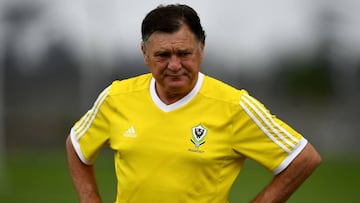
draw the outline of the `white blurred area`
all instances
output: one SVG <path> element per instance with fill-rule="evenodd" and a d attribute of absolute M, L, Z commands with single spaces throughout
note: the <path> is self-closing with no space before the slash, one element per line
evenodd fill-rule
<path fill-rule="evenodd" d="M 257 73 L 269 69 L 268 63 L 283 53 L 294 52 L 311 53 L 324 37 L 331 37 L 336 43 L 335 57 L 346 60 L 354 60 L 360 56 L 360 20 L 358 12 L 360 8 L 360 2 L 356 0 L 277 0 L 273 1 L 257 0 L 228 0 L 220 2 L 201 0 L 196 1 L 179 1 L 190 5 L 198 11 L 207 35 L 207 53 L 209 57 L 223 62 L 225 69 L 233 69 L 243 64 L 255 64 L 251 66 L 246 66 L 240 71 L 253 71 Z M 63 43 L 70 47 L 73 54 L 81 60 L 94 60 L 109 67 L 121 58 L 123 60 L 141 59 L 140 50 L 140 23 L 147 12 L 162 3 L 173 3 L 173 1 L 157 1 L 153 0 L 131 1 L 111 0 L 105 1 L 65 0 L 59 1 L 37 0 L 1 0 L 1 13 L 2 20 L 0 26 L 1 36 L 7 38 L 10 34 L 14 39 L 13 46 L 19 59 L 17 63 L 23 63 L 27 66 L 20 66 L 24 73 L 36 71 L 36 66 L 52 44 L 57 43 Z M 4 39 L 0 45 L 0 51 L 4 46 Z M 331 15 L 330 19 L 325 19 L 326 15 Z M 17 21 L 15 24 L 8 21 Z"/>

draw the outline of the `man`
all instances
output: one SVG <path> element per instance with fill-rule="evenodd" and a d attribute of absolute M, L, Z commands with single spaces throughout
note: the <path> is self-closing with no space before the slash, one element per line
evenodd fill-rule
<path fill-rule="evenodd" d="M 68 162 L 72 178 L 81 203 L 101 202 L 94 176 L 93 163 L 100 149 L 107 145 L 114 151 L 116 176 L 118 181 L 116 202 L 142 203 L 146 202 L 187 203 L 195 202 L 208 203 L 224 203 L 228 201 L 228 196 L 231 186 L 241 169 L 245 158 L 253 159 L 274 173 L 274 178 L 252 202 L 285 202 L 321 162 L 320 156 L 308 141 L 297 132 L 274 116 L 258 101 L 252 97 L 244 90 L 238 90 L 199 72 L 204 53 L 205 43 L 205 35 L 197 13 L 191 8 L 185 5 L 168 5 L 159 7 L 148 13 L 142 23 L 142 43 L 141 48 L 145 62 L 151 73 L 120 81 L 115 81 L 100 94 L 94 105 L 73 127 L 67 141 Z"/>

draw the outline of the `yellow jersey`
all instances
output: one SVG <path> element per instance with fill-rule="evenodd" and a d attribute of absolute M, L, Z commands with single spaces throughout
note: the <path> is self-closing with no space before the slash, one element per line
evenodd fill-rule
<path fill-rule="evenodd" d="M 115 81 L 101 93 L 93 106 L 71 129 L 71 140 L 80 159 L 86 164 L 92 164 L 101 148 L 107 145 L 114 151 L 115 165 L 117 180 L 117 194 L 116 203 L 142 203 L 146 202 L 187 203 L 195 202 L 208 203 L 227 203 L 230 189 L 241 169 L 246 158 L 252 159 L 276 174 L 282 171 L 301 151 L 308 141 L 293 129 L 270 113 L 259 101 L 252 97 L 244 90 L 239 90 L 211 77 L 199 73 L 198 81 L 192 91 L 182 99 L 170 105 L 164 104 L 158 97 L 155 90 L 155 81 L 151 74 L 146 74 L 120 81 Z"/>

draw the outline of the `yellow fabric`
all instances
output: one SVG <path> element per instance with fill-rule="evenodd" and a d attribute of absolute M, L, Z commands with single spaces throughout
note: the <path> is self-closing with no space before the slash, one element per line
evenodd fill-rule
<path fill-rule="evenodd" d="M 73 127 L 71 133 L 73 143 L 79 156 L 84 163 L 92 164 L 102 146 L 109 145 L 115 152 L 115 166 L 118 183 L 117 202 L 122 203 L 166 202 L 177 203 L 190 202 L 213 203 L 223 203 L 227 202 L 229 191 L 241 168 L 246 157 L 254 159 L 272 172 L 277 173 L 284 169 L 306 144 L 306 140 L 291 128 L 269 113 L 261 103 L 250 96 L 243 90 L 238 90 L 210 77 L 205 76 L 199 92 L 186 104 L 167 112 L 160 109 L 153 100 L 149 89 L 152 78 L 150 73 L 133 78 L 115 82 L 102 92 L 92 108 Z"/>

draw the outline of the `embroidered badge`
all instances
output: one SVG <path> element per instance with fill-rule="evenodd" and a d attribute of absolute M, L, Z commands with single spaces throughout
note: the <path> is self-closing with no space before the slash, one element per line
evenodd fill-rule
<path fill-rule="evenodd" d="M 207 133 L 207 129 L 205 128 L 200 124 L 192 128 L 192 133 L 191 142 L 195 145 L 195 149 L 189 149 L 190 151 L 199 152 L 205 152 L 200 150 L 199 149 L 200 145 L 204 144 L 205 142 L 206 135 Z"/>

